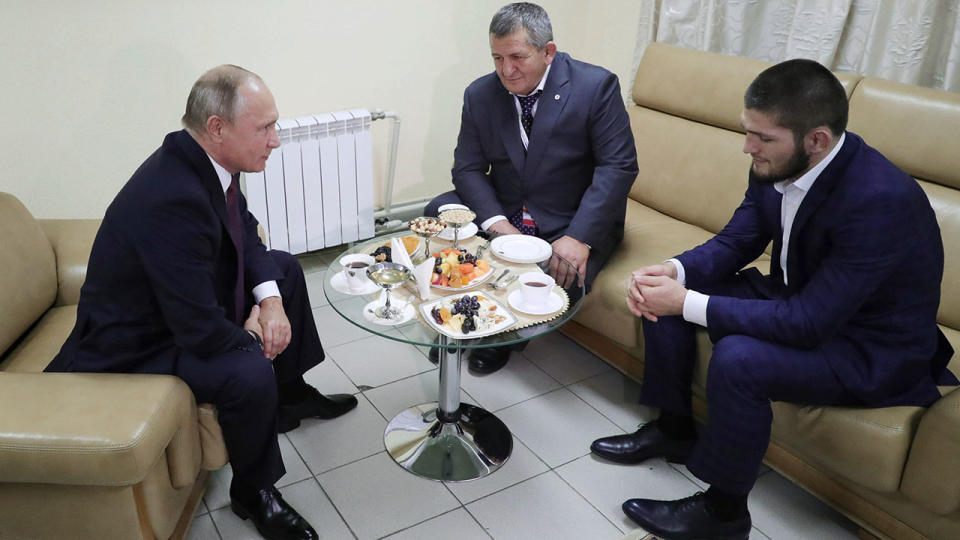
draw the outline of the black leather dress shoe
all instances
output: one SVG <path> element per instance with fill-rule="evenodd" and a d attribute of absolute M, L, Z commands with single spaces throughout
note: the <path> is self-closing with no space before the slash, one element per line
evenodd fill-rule
<path fill-rule="evenodd" d="M 311 417 L 315 418 L 328 419 L 339 417 L 357 406 L 357 397 L 347 394 L 333 394 L 329 396 L 325 396 L 310 386 L 306 397 L 292 404 L 280 404 L 278 432 L 284 433 L 298 427 L 302 419 Z"/>
<path fill-rule="evenodd" d="M 695 443 L 695 439 L 687 440 L 681 440 L 673 439 L 665 435 L 659 428 L 655 420 L 644 425 L 634 433 L 601 438 L 594 441 L 591 445 L 591 452 L 599 456 L 614 462 L 629 464 L 636 464 L 651 458 L 664 457 L 667 461 L 675 463 L 684 463 L 691 453 Z"/>
<path fill-rule="evenodd" d="M 509 346 L 476 349 L 471 352 L 468 364 L 469 370 L 477 374 L 488 374 L 496 372 L 504 366 L 510 358 L 511 350 Z"/>
<path fill-rule="evenodd" d="M 661 501 L 646 499 L 631 499 L 623 503 L 622 508 L 625 514 L 648 532 L 673 540 L 747 540 L 751 529 L 751 519 L 748 511 L 742 516 L 729 521 L 721 520 L 711 513 L 704 493 L 699 493 L 691 497 L 674 501 Z"/>
<path fill-rule="evenodd" d="M 243 520 L 251 519 L 259 533 L 268 540 L 307 540 L 318 539 L 319 535 L 307 521 L 295 510 L 286 503 L 277 489 L 273 487 L 257 490 L 249 490 L 238 488 L 235 481 L 230 488 L 232 511 Z"/>

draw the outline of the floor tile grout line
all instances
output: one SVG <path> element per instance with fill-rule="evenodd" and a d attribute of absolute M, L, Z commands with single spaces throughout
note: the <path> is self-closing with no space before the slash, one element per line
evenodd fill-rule
<path fill-rule="evenodd" d="M 206 515 L 208 516 L 214 527 L 214 531 L 221 540 L 223 540 L 223 536 L 219 529 L 219 527 L 216 522 L 217 521 L 213 519 L 212 512 L 211 512 Z"/>
<path fill-rule="evenodd" d="M 495 540 L 493 536 L 489 531 L 469 509 L 464 504 L 463 508 L 467 513 L 478 525 L 481 529 L 491 540 Z"/>
<path fill-rule="evenodd" d="M 568 386 L 573 384 L 577 384 L 591 378 L 608 373 L 612 368 L 601 359 L 597 355 L 586 349 L 585 349 L 571 339 L 564 336 L 563 339 L 570 341 L 570 344 L 579 348 L 586 354 L 590 355 L 600 362 L 608 366 L 609 369 L 603 372 L 589 375 L 569 383 L 564 383 L 556 377 L 551 374 L 531 357 L 526 354 L 527 350 L 517 351 L 519 353 L 549 376 L 563 386 Z M 549 335 L 553 334 L 555 331 L 551 331 Z M 546 336 L 537 336 L 541 338 Z"/>
<path fill-rule="evenodd" d="M 355 540 L 359 538 L 358 534 L 353 529 L 350 524 L 325 489 L 315 474 L 311 478 L 317 485 L 332 507 Z"/>
<path fill-rule="evenodd" d="M 387 453 L 386 449 L 381 449 L 372 454 L 366 455 L 353 460 L 320 472 L 312 473 L 313 476 L 317 477 L 337 470 L 370 458 L 378 455 L 382 453 Z M 308 468 L 309 470 L 309 463 Z"/>
<path fill-rule="evenodd" d="M 464 507 L 469 504 L 473 504 L 473 503 L 516 486 L 538 476 L 543 473 L 538 473 L 538 474 L 522 480 L 512 483 L 476 499 L 469 501 L 464 501 L 451 490 L 450 490 L 453 495 Z M 551 470 L 550 466 L 526 444 L 518 437 L 512 433 L 514 438 L 547 468 L 544 472 Z M 511 456 L 513 456 L 513 452 L 511 452 Z"/>
<path fill-rule="evenodd" d="M 487 499 L 504 491 L 510 489 L 544 475 L 554 471 L 548 465 L 548 469 L 516 483 L 498 490 L 485 495 L 467 503 L 462 504 L 465 508 L 469 505 L 474 504 L 485 499 Z"/>
<path fill-rule="evenodd" d="M 530 401 L 547 395 L 561 390 L 567 390 L 564 386 L 560 386 L 522 400 L 513 404 L 497 409 L 491 412 L 498 413 L 504 411 L 507 409 L 526 403 Z"/>
<path fill-rule="evenodd" d="M 560 472 L 555 470 L 556 475 L 569 487 L 597 512 L 609 523 L 617 530 L 624 534 L 628 534 L 633 530 L 624 532 L 619 525 L 615 523 L 605 514 L 588 498 L 569 482 L 567 480 Z"/>
<path fill-rule="evenodd" d="M 611 418 L 609 417 L 596 407 L 587 401 L 575 391 L 571 389 L 567 386 L 566 388 L 575 396 L 589 407 L 595 411 L 610 422 L 617 428 L 621 430 L 624 434 L 629 433 L 625 430 Z M 586 380 L 602 376 L 607 374 L 603 373 L 587 379 L 583 379 Z M 584 381 L 581 381 L 574 384 L 579 384 Z"/>
<path fill-rule="evenodd" d="M 430 521 L 464 508 L 462 504 L 449 510 L 422 520 L 418 522 L 393 531 L 378 537 L 377 540 L 381 540 L 416 527 Z"/>

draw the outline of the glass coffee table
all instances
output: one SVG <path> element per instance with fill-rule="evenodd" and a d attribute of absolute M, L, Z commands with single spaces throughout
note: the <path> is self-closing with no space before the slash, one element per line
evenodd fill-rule
<path fill-rule="evenodd" d="M 465 351 L 482 348 L 514 345 L 551 332 L 570 320 L 579 310 L 584 294 L 583 285 L 577 280 L 565 290 L 568 305 L 563 312 L 535 316 L 525 313 L 514 313 L 517 323 L 499 333 L 466 340 L 440 331 L 428 322 L 420 305 L 446 296 L 483 295 L 511 310 L 508 298 L 518 286 L 517 282 L 504 289 L 496 290 L 487 285 L 506 270 L 510 270 L 505 280 L 528 271 L 549 271 L 551 258 L 538 263 L 515 263 L 499 259 L 486 248 L 482 257 L 490 262 L 491 276 L 479 285 L 453 290 L 431 287 L 431 297 L 423 300 L 408 290 L 406 299 L 397 300 L 397 291 L 393 291 L 394 303 L 406 303 L 415 310 L 410 319 L 398 324 L 380 324 L 368 307 L 381 297 L 382 291 L 344 292 L 339 258 L 331 264 L 324 276 L 324 292 L 332 308 L 345 319 L 371 333 L 385 338 L 418 346 L 436 347 L 440 348 L 438 401 L 414 405 L 398 413 L 388 424 L 384 436 L 385 449 L 401 467 L 421 477 L 442 481 L 465 481 L 483 477 L 499 469 L 512 454 L 512 435 L 504 423 L 493 414 L 480 407 L 460 402 L 461 355 Z M 339 256 L 358 253 L 370 254 L 396 236 L 409 236 L 410 232 L 381 237 L 354 245 Z M 460 247 L 473 253 L 487 241 L 478 237 L 460 241 Z M 435 238 L 430 245 L 437 253 L 451 243 Z M 553 256 L 553 263 L 573 269 L 569 261 Z M 561 287 L 557 285 L 555 291 L 562 298 Z M 408 318 L 412 313 L 407 306 L 405 310 Z"/>

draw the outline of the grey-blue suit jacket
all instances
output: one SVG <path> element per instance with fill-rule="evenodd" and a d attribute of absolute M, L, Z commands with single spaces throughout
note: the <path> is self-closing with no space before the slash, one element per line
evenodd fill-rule
<path fill-rule="evenodd" d="M 476 213 L 478 223 L 498 214 L 510 217 L 524 205 L 536 222 L 542 238 L 549 242 L 566 234 L 592 247 L 586 276 L 588 285 L 622 239 L 627 196 L 638 172 L 634 140 L 616 76 L 603 68 L 574 60 L 565 53 L 556 54 L 538 104 L 527 150 L 523 147 L 514 99 L 494 72 L 479 78 L 466 89 L 452 175 L 457 194 Z"/>

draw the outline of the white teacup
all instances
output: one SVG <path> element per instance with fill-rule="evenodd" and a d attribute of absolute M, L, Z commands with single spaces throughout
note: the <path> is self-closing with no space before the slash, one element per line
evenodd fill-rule
<path fill-rule="evenodd" d="M 527 272 L 520 275 L 518 280 L 521 285 L 520 289 L 524 306 L 536 309 L 545 307 L 555 284 L 555 279 L 548 274 L 541 272 Z"/>
<path fill-rule="evenodd" d="M 366 270 L 368 266 L 375 264 L 375 260 L 372 256 L 365 254 L 358 253 L 346 255 L 340 258 L 339 262 L 343 268 L 343 272 L 346 277 L 347 285 L 350 290 L 355 291 L 362 289 L 368 283 L 369 279 L 366 275 Z"/>

